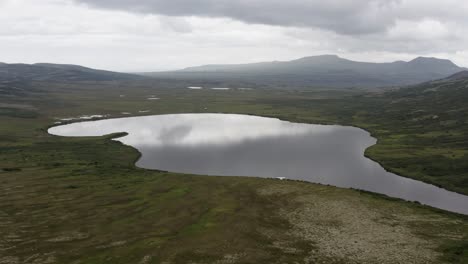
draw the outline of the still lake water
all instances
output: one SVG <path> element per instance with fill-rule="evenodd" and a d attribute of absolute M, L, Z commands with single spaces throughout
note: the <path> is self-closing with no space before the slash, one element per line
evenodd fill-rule
<path fill-rule="evenodd" d="M 243 115 L 225 114 L 172 114 L 162 115 L 124 118 L 82 122 L 49 128 L 49 134 L 64 136 L 98 136 L 118 132 L 128 132 L 127 136 L 116 139 L 139 150 L 143 154 L 136 166 L 144 168 L 194 174 L 228 176 L 284 177 L 288 179 L 296 179 L 348 188 L 353 188 L 370 191 L 408 200 L 459 213 L 468 214 L 468 197 L 421 182 L 406 178 L 387 172 L 377 163 L 363 156 L 366 148 L 376 143 L 376 139 L 367 132 L 359 128 L 329 125 L 317 125 L 293 123 L 277 119 Z"/>

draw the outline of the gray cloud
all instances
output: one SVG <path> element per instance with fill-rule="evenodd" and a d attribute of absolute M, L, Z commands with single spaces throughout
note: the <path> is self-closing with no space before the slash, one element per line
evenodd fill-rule
<path fill-rule="evenodd" d="M 420 55 L 448 58 L 463 66 L 468 65 L 468 1 L 464 0 L 403 0 L 232 0 L 43 0 L 22 0 L 0 1 L 0 59 L 7 62 L 51 62 L 80 64 L 100 68 L 129 71 L 144 71 L 174 69 L 203 64 L 236 63 L 277 60 L 288 60 L 305 56 L 324 54 L 338 54 L 347 58 L 365 61 L 381 61 L 408 60 Z"/>
<path fill-rule="evenodd" d="M 334 32 L 343 35 L 350 35 L 354 36 L 386 33 L 400 21 L 415 21 L 434 20 L 459 25 L 468 26 L 466 15 L 468 11 L 468 2 L 464 0 L 444 0 L 443 3 L 439 0 L 305 0 L 175 0 L 73 0 L 76 2 L 86 4 L 90 6 L 106 9 L 120 10 L 139 13 L 156 14 L 170 16 L 188 16 L 229 18 L 247 23 L 306 28 L 317 28 Z"/>
<path fill-rule="evenodd" d="M 134 12 L 158 14 L 172 16 L 225 17 L 249 23 L 279 26 L 314 27 L 333 31 L 340 34 L 351 35 L 367 34 L 385 31 L 394 24 L 396 18 L 392 15 L 402 0 L 307 0 L 238 0 L 234 1 L 230 0 L 114 0 L 74 0 L 77 2 L 100 8 L 129 11 Z"/>

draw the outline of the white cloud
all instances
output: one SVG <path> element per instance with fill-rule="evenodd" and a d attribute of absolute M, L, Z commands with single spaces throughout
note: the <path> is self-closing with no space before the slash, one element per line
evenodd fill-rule
<path fill-rule="evenodd" d="M 443 4 L 439 1 L 407 0 L 309 1 L 301 0 L 281 1 L 277 0 L 265 2 L 256 0 L 226 1 L 188 1 L 184 0 L 162 1 L 102 1 L 99 10 L 93 6 L 101 1 L 91 1 L 95 4 L 85 5 L 69 0 L 2 0 L 0 4 L 0 61 L 11 62 L 47 62 L 80 64 L 93 67 L 125 71 L 141 71 L 175 69 L 194 65 L 216 63 L 236 63 L 292 59 L 304 56 L 335 53 L 351 59 L 367 61 L 389 61 L 403 59 L 408 60 L 420 55 L 446 57 L 463 66 L 468 66 L 468 22 L 465 17 L 468 12 L 468 2 L 461 0 L 447 0 Z"/>
<path fill-rule="evenodd" d="M 427 40 L 442 39 L 455 38 L 452 25 L 446 24 L 441 22 L 437 20 L 429 19 L 422 19 L 424 20 L 416 21 L 398 20 L 395 26 L 391 28 L 388 32 L 388 36 L 390 39 L 411 40 L 415 41 L 422 40 L 422 41 Z"/>

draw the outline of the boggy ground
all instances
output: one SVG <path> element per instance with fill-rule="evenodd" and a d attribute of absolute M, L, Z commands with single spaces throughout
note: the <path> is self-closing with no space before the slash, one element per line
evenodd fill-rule
<path fill-rule="evenodd" d="M 337 96 L 332 92 L 307 94 L 292 92 L 273 92 L 259 96 L 258 92 L 210 91 L 160 90 L 156 92 L 139 89 L 120 97 L 127 89 L 102 92 L 89 89 L 74 89 L 70 92 L 48 91 L 8 101 L 10 105 L 0 116 L 0 263 L 273 263 L 466 263 L 468 259 L 468 217 L 454 214 L 370 193 L 300 182 L 238 177 L 213 177 L 185 175 L 134 168 L 134 161 L 139 157 L 137 151 L 105 137 L 85 138 L 64 138 L 47 135 L 46 128 L 56 121 L 54 117 L 66 117 L 90 114 L 109 114 L 122 117 L 122 111 L 137 114 L 141 110 L 151 110 L 150 114 L 184 112 L 222 112 L 259 113 L 263 115 L 281 115 L 286 119 L 307 119 L 328 122 L 336 121 L 318 111 L 294 111 L 285 104 L 283 111 L 271 105 L 273 100 L 309 100 L 309 104 L 316 104 Z M 155 94 L 162 99 L 157 102 L 146 101 L 146 94 Z"/>
<path fill-rule="evenodd" d="M 7 156 L 23 161 L 21 170 L 1 173 L 0 215 L 1 251 L 0 263 L 442 263 L 444 259 L 449 263 L 463 263 L 466 253 L 468 222 L 466 218 L 413 204 L 362 192 L 299 182 L 249 178 L 192 176 L 135 169 L 131 162 L 138 154 L 130 148 L 104 138 L 82 139 L 59 139 L 46 137 L 48 140 L 8 150 Z"/>

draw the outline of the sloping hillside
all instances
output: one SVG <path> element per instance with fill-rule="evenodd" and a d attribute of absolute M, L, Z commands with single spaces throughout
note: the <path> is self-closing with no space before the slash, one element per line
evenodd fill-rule
<path fill-rule="evenodd" d="M 375 98 L 367 99 L 363 98 L 363 105 L 354 117 L 354 124 L 368 129 L 381 139 L 378 144 L 368 150 L 368 155 L 382 163 L 388 168 L 400 174 L 412 177 L 439 185 L 449 189 L 468 194 L 468 136 L 466 132 L 468 128 L 468 72 L 461 72 L 447 78 L 389 92 L 377 100 Z"/>
<path fill-rule="evenodd" d="M 59 81 L 63 82 L 70 81 L 102 81 L 125 80 L 133 80 L 141 78 L 141 76 L 130 74 L 99 70 L 84 67 L 76 65 L 54 64 L 41 63 L 37 64 L 12 64 L 0 63 L 0 81 Z"/>

